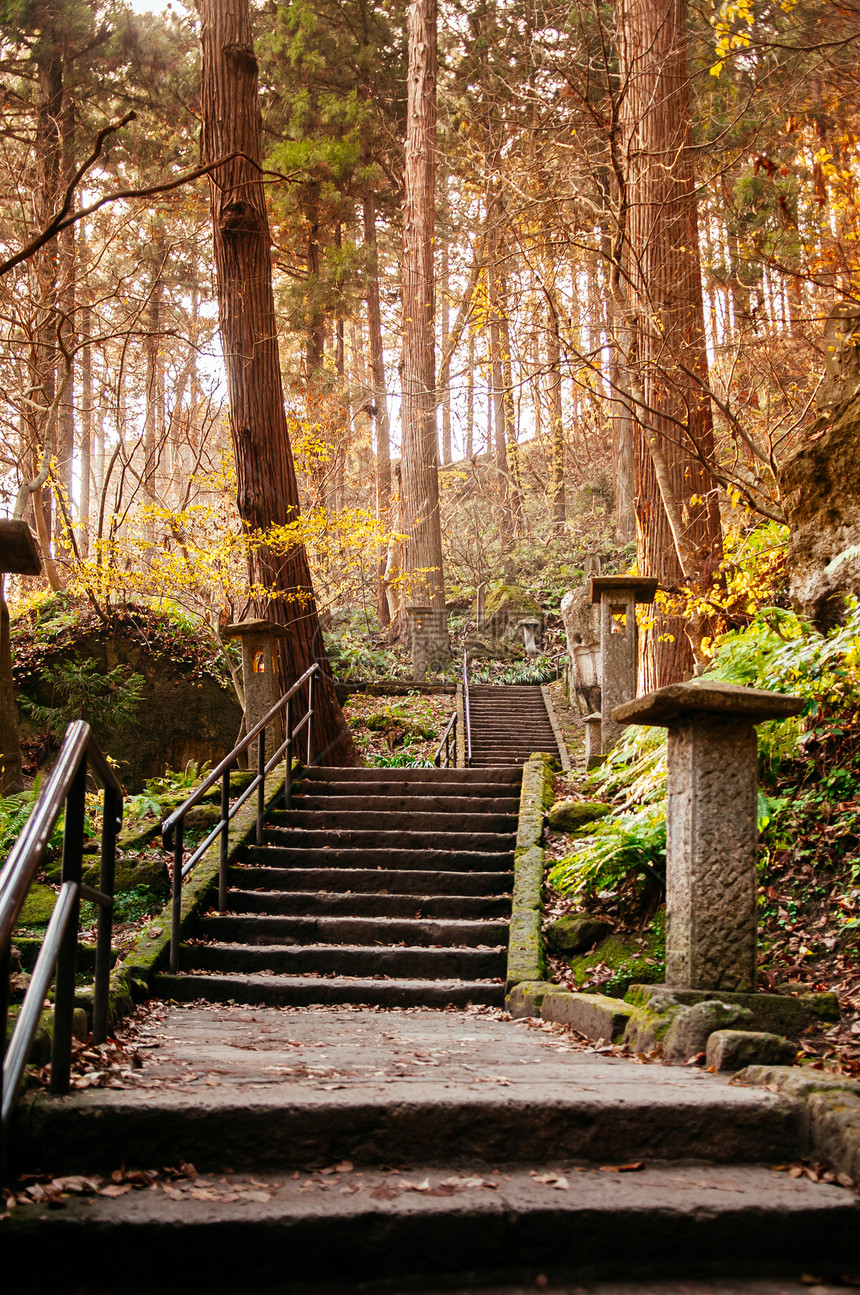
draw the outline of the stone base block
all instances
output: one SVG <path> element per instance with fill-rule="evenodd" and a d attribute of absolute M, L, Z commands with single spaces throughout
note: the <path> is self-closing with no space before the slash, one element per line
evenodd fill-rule
<path fill-rule="evenodd" d="M 751 1017 L 747 1023 L 750 1029 L 796 1038 L 807 1025 L 815 1021 L 839 1019 L 838 1003 L 834 994 L 813 992 L 798 995 L 764 994 L 718 990 L 693 990 L 664 985 L 637 985 L 631 986 L 625 997 L 626 1002 L 645 1008 L 655 1009 L 654 998 L 662 1005 L 671 1003 L 687 1006 L 709 1001 L 733 1004 L 750 1011 Z"/>
<path fill-rule="evenodd" d="M 546 995 L 559 987 L 549 982 L 532 980 L 519 982 L 510 990 L 506 997 L 506 1009 L 514 1019 L 521 1019 L 529 1017 L 539 1017 L 541 1013 L 541 1007 Z"/>
<path fill-rule="evenodd" d="M 566 1025 L 594 1041 L 619 1042 L 623 1037 L 629 1021 L 635 1010 L 621 1000 L 600 994 L 575 993 L 556 987 L 542 997 L 540 1012 L 541 1019 Z"/>
<path fill-rule="evenodd" d="M 738 1071 L 749 1065 L 791 1065 L 796 1055 L 796 1045 L 786 1038 L 770 1033 L 727 1029 L 713 1032 L 707 1040 L 706 1064 L 718 1071 Z"/>

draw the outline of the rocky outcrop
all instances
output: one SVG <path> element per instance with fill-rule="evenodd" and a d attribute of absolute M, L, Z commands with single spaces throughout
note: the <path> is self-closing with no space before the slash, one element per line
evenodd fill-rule
<path fill-rule="evenodd" d="M 822 414 L 779 468 L 779 481 L 790 532 L 787 558 L 790 596 L 796 611 L 823 633 L 844 619 L 844 596 L 848 593 L 860 595 L 860 395 Z"/>

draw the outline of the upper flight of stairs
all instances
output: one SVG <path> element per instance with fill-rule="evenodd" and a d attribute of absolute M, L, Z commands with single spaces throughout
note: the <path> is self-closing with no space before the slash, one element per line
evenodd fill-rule
<path fill-rule="evenodd" d="M 558 754 L 559 748 L 541 688 L 533 685 L 509 686 L 469 684 L 472 767 L 523 765 L 532 753 L 540 751 Z"/>
<path fill-rule="evenodd" d="M 437 1007 L 503 1003 L 513 863 L 521 773 L 519 768 L 468 769 L 308 769 L 294 789 L 291 809 L 271 812 L 262 847 L 251 847 L 231 871 L 228 913 L 203 917 L 199 940 L 182 945 L 180 974 L 160 976 L 155 992 L 177 1000 L 235 1001 L 273 1005 L 359 1003 L 371 1005 Z"/>

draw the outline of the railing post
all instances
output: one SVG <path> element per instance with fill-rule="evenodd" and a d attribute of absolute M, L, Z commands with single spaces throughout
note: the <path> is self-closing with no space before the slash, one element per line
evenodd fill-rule
<path fill-rule="evenodd" d="M 93 1024 L 92 1032 L 94 1043 L 98 1044 L 106 1041 L 108 1029 L 108 1006 L 112 945 L 113 905 L 109 907 L 99 906 L 94 987 Z M 103 796 L 103 821 L 101 841 L 100 891 L 113 900 L 115 880 L 116 839 L 120 807 L 118 795 L 114 788 L 105 785 Z"/>
<path fill-rule="evenodd" d="M 180 818 L 174 827 L 174 855 L 170 955 L 170 970 L 174 972 L 178 969 L 181 917 L 181 901 L 182 873 L 184 849 L 184 818 Z"/>
<path fill-rule="evenodd" d="M 307 753 L 307 766 L 310 767 L 314 764 L 313 755 L 313 743 L 312 739 L 313 719 L 314 674 L 312 674 L 308 682 L 308 698 Z"/>
<path fill-rule="evenodd" d="M 291 700 L 288 700 L 285 707 L 285 738 L 286 742 L 285 757 L 284 792 L 284 806 L 286 810 L 291 809 L 292 763 L 292 736 L 291 713 Z"/>
<path fill-rule="evenodd" d="M 258 846 L 263 845 L 263 822 L 265 811 L 265 801 L 266 797 L 265 786 L 266 744 L 266 732 L 264 728 L 260 733 L 257 740 L 258 746 L 258 775 L 260 780 L 257 791 L 256 842 Z"/>
<path fill-rule="evenodd" d="M 222 773 L 221 798 L 221 809 L 222 827 L 220 841 L 219 880 L 219 888 L 218 907 L 220 912 L 225 912 L 227 905 L 228 873 L 229 829 L 230 770 L 229 768 Z"/>
<path fill-rule="evenodd" d="M 63 884 L 71 882 L 78 888 L 59 950 L 55 988 L 54 1019 L 50 1088 L 53 1093 L 64 1093 L 68 1091 L 70 1080 L 72 1035 L 75 1004 L 75 977 L 78 935 L 84 821 L 87 762 L 83 757 L 75 774 L 66 797 L 61 880 Z"/>

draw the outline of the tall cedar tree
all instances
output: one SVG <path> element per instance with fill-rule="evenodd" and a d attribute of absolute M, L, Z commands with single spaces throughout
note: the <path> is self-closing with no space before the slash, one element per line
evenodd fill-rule
<path fill-rule="evenodd" d="M 658 576 L 663 587 L 672 589 L 687 583 L 706 590 L 721 556 L 721 529 L 714 482 L 702 460 L 711 461 L 714 446 L 705 341 L 691 119 L 686 0 L 615 0 L 623 91 L 621 114 L 624 136 L 627 242 L 626 269 L 636 332 L 638 383 L 636 466 L 637 559 L 640 573 Z M 691 633 L 680 618 L 663 616 L 658 611 L 644 639 L 643 688 L 647 690 L 687 678 L 693 673 L 693 655 L 705 626 L 694 626 Z"/>
<path fill-rule="evenodd" d="M 434 252 L 436 141 L 437 0 L 412 0 L 407 14 L 409 47 L 402 282 L 402 465 L 401 516 L 406 535 L 404 570 L 413 578 L 436 613 L 443 617 L 445 603 L 438 475 L 439 461 L 436 417 L 434 337 Z"/>
<path fill-rule="evenodd" d="M 220 324 L 227 375 L 231 431 L 238 475 L 237 505 L 244 524 L 253 531 L 295 520 L 299 509 L 298 489 L 285 417 L 272 286 L 269 225 L 259 167 L 261 155 L 257 65 L 253 49 L 248 0 L 200 0 L 202 71 L 203 158 L 207 163 L 237 151 L 247 156 L 233 159 L 212 173 L 211 196 Z M 322 665 L 323 679 L 316 692 L 314 726 L 317 761 L 327 764 L 356 764 L 358 757 L 336 697 L 320 629 L 306 552 L 298 546 L 282 556 L 263 545 L 253 550 L 250 560 L 250 579 L 286 595 L 264 601 L 258 612 L 291 627 L 293 633 L 279 644 L 282 683 L 286 688 L 316 660 Z"/>

